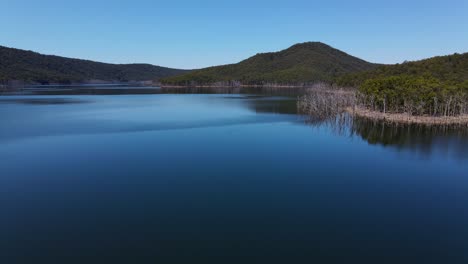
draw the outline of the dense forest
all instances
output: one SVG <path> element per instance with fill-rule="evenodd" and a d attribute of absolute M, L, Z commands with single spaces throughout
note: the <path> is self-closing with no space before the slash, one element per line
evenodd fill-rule
<path fill-rule="evenodd" d="M 425 76 L 429 76 L 444 82 L 460 83 L 468 81 L 468 53 L 456 54 L 445 56 L 440 56 L 418 61 L 408 62 L 392 65 L 383 65 L 371 70 L 353 73 L 339 77 L 336 81 L 339 85 L 357 87 L 365 82 L 366 80 L 378 78 L 384 78 L 392 76 L 401 76 L 403 75 L 416 77 Z"/>
<path fill-rule="evenodd" d="M 44 55 L 34 52 L 4 47 L 0 46 L 0 82 L 6 82 L 12 80 L 19 80 L 32 83 L 39 83 L 43 84 L 54 83 L 66 83 L 81 82 L 91 80 L 116 81 L 122 82 L 131 81 L 153 81 L 165 77 L 186 73 L 188 71 L 155 66 L 147 64 L 110 64 L 77 59 L 73 59 L 56 56 Z"/>
<path fill-rule="evenodd" d="M 330 82 L 341 76 L 350 73 L 359 72 L 376 68 L 378 65 L 370 63 L 352 56 L 319 42 L 306 42 L 308 43 L 297 44 L 283 51 L 258 54 L 239 63 L 235 64 L 213 67 L 198 70 L 179 76 L 161 79 L 162 83 L 168 85 L 192 86 L 203 85 L 226 85 L 230 86 L 249 85 L 304 85 L 323 81 Z"/>
<path fill-rule="evenodd" d="M 359 93 L 360 101 L 366 108 L 383 112 L 402 113 L 421 115 L 444 116 L 453 116 L 462 115 L 468 113 L 468 80 L 462 83 L 442 81 L 433 77 L 425 76 L 418 77 L 402 75 L 402 76 L 381 77 L 367 80 L 359 87 Z"/>
<path fill-rule="evenodd" d="M 425 60 L 393 65 L 380 66 L 374 70 L 344 76 L 337 81 L 339 85 L 358 87 L 360 102 L 370 109 L 382 112 L 401 113 L 407 113 L 411 115 L 454 116 L 468 114 L 468 53 L 431 58 Z"/>

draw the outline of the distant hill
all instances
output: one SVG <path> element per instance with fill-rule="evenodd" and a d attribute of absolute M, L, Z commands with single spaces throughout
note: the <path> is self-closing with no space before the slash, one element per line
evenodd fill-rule
<path fill-rule="evenodd" d="M 146 64 L 113 64 L 103 63 L 86 60 L 74 59 L 48 55 L 44 55 L 34 52 L 0 46 L 0 81 L 19 80 L 28 82 L 45 84 L 50 83 L 63 83 L 82 82 L 91 80 L 114 81 L 124 82 L 127 81 L 139 81 L 158 80 L 164 77 L 174 76 L 180 74 L 186 73 L 189 71 L 168 68 Z"/>
<path fill-rule="evenodd" d="M 446 83 L 460 84 L 468 81 L 468 53 L 456 54 L 445 56 L 440 56 L 418 61 L 408 62 L 392 65 L 384 65 L 371 70 L 342 76 L 337 80 L 338 84 L 348 86 L 353 86 L 357 87 L 367 80 L 372 79 L 389 77 L 394 76 L 423 77 L 430 77 Z"/>
<path fill-rule="evenodd" d="M 320 42 L 306 42 L 308 43 L 297 44 L 285 50 L 279 52 L 263 53 L 254 56 L 239 63 L 235 64 L 213 67 L 197 70 L 180 76 L 165 78 L 161 80 L 163 84 L 172 85 L 208 85 L 218 83 L 223 83 L 251 85 L 260 85 L 269 83 L 282 84 L 301 84 L 322 81 L 331 81 L 345 74 L 369 70 L 378 66 L 347 54 Z"/>

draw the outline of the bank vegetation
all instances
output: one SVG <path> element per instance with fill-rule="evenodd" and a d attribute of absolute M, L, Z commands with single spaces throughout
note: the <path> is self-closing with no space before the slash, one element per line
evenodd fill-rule
<path fill-rule="evenodd" d="M 363 83 L 358 89 L 346 88 L 325 84 L 319 84 L 312 88 L 308 89 L 305 94 L 298 99 L 298 112 L 309 115 L 312 119 L 321 120 L 335 117 L 345 113 L 371 119 L 394 123 L 409 123 L 435 125 L 449 125 L 453 124 L 468 125 L 468 83 L 445 83 L 433 78 L 394 76 L 394 77 L 370 79 Z"/>

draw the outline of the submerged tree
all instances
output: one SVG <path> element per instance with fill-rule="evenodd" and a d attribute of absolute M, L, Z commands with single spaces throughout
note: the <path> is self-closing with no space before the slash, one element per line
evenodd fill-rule
<path fill-rule="evenodd" d="M 307 90 L 306 94 L 299 98 L 297 107 L 300 113 L 306 114 L 315 119 L 322 120 L 334 117 L 344 112 L 346 108 L 354 106 L 356 102 L 355 91 L 333 86 L 324 83 L 320 83 Z"/>

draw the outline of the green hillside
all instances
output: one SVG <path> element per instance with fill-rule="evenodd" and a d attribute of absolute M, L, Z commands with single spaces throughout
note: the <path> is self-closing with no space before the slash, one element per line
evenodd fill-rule
<path fill-rule="evenodd" d="M 337 82 L 341 85 L 348 86 L 358 86 L 370 79 L 400 76 L 425 77 L 431 77 L 443 82 L 460 83 L 468 81 L 468 53 L 457 54 L 435 57 L 419 61 L 407 62 L 401 64 L 389 65 L 383 65 L 372 70 L 351 74 L 340 77 Z"/>
<path fill-rule="evenodd" d="M 77 59 L 73 59 L 56 56 L 44 55 L 34 52 L 4 47 L 0 46 L 0 81 L 19 80 L 28 82 L 47 83 L 61 83 L 80 82 L 88 80 L 121 81 L 136 81 L 155 80 L 188 72 L 188 71 L 155 66 L 147 64 L 109 64 Z"/>
<path fill-rule="evenodd" d="M 231 84 L 260 85 L 269 83 L 282 84 L 301 84 L 322 81 L 331 81 L 345 74 L 373 69 L 376 65 L 352 56 L 319 42 L 308 42 L 295 45 L 283 51 L 258 54 L 248 59 L 236 64 L 212 67 L 194 71 L 180 76 L 165 78 L 161 80 L 164 84 L 173 85 L 208 85 L 223 82 L 230 82 Z"/>

